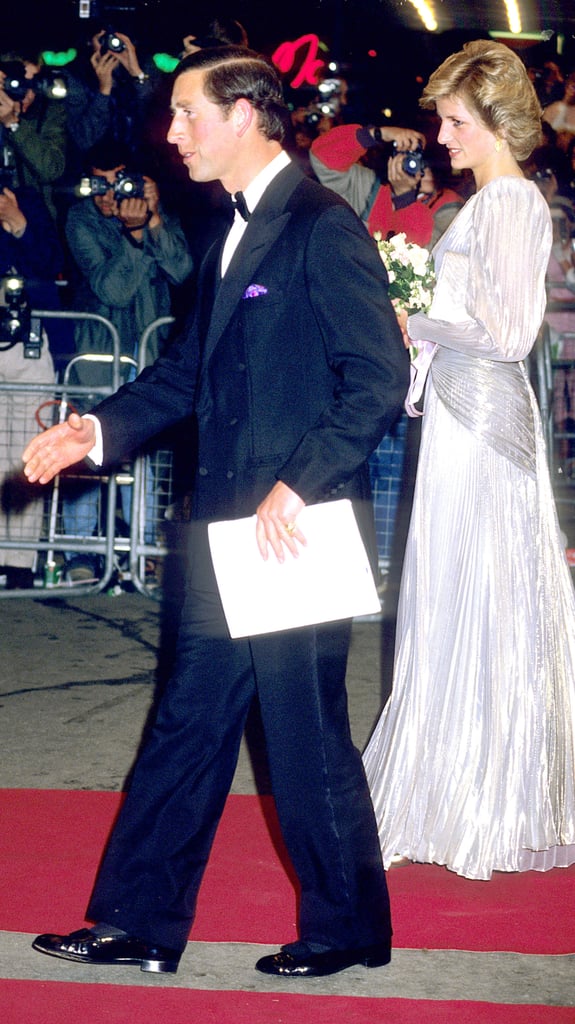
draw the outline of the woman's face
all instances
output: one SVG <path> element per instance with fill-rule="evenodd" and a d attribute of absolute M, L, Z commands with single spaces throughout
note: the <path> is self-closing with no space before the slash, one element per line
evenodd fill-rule
<path fill-rule="evenodd" d="M 441 126 L 437 141 L 447 147 L 453 170 L 471 169 L 476 177 L 484 178 L 485 174 L 489 177 L 489 172 L 497 157 L 496 136 L 481 124 L 476 117 L 458 96 L 439 98 L 437 104 L 437 111 L 441 121 Z"/>

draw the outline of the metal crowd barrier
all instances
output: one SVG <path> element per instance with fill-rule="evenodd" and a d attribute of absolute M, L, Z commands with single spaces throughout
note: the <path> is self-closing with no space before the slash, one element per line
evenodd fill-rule
<path fill-rule="evenodd" d="M 0 549 L 30 550 L 36 554 L 37 572 L 34 589 L 8 590 L 0 588 L 0 600 L 20 597 L 45 598 L 102 593 L 128 585 L 152 599 L 161 597 L 161 570 L 168 552 L 167 533 L 174 500 L 173 455 L 170 447 L 158 447 L 111 474 L 95 474 L 73 467 L 42 489 L 43 525 L 39 535 L 14 539 L 0 531 Z M 138 360 L 120 356 L 120 338 L 112 322 L 96 314 L 68 311 L 34 310 L 31 315 L 42 320 L 97 321 L 110 331 L 112 354 L 94 353 L 73 356 L 53 384 L 19 384 L 0 381 L 0 400 L 7 394 L 37 394 L 46 427 L 44 408 L 52 411 L 52 422 L 63 422 L 75 401 L 95 402 L 117 391 L 128 367 L 139 373 L 146 365 L 149 340 L 160 327 L 174 322 L 172 317 L 159 318 L 147 326 L 138 343 Z M 561 466 L 557 454 L 558 441 L 570 441 L 575 456 L 575 431 L 559 434 L 553 420 L 553 378 L 558 367 L 575 369 L 575 360 L 559 360 L 552 351 L 548 327 L 544 322 L 529 362 L 542 416 L 556 500 L 561 504 L 575 505 L 575 457 L 570 460 L 574 471 L 570 474 Z M 387 566 L 396 518 L 398 491 L 402 469 L 404 441 L 403 431 L 383 443 L 392 446 L 389 471 L 378 470 L 380 480 L 374 490 L 374 505 L 378 526 L 379 565 Z M 92 483 L 98 486 L 97 530 L 65 530 L 63 512 L 68 488 Z M 70 380 L 75 365 L 90 361 L 110 366 L 110 383 L 105 386 L 78 385 Z M 70 582 L 66 577 L 66 556 L 88 556 L 98 559 L 98 570 L 89 581 Z M 118 488 L 129 501 L 129 522 L 118 531 Z M 575 303 L 548 301 L 547 310 L 575 313 Z M 34 432 L 34 422 L 20 424 L 22 451 Z M 379 448 L 372 458 L 382 457 Z M 150 561 L 155 572 L 149 573 Z"/>
<path fill-rule="evenodd" d="M 30 597 L 43 599 L 71 595 L 97 594 L 129 585 L 147 596 L 157 598 L 161 593 L 160 579 L 162 560 L 166 557 L 165 529 L 173 499 L 173 459 L 171 449 L 157 448 L 112 473 L 93 473 L 81 467 L 72 467 L 38 490 L 38 501 L 42 502 L 42 527 L 38 535 L 10 537 L 10 523 L 0 525 L 0 550 L 27 550 L 35 553 L 36 573 L 33 589 L 0 589 L 0 599 Z M 32 310 L 32 316 L 41 320 L 58 319 L 73 321 L 91 320 L 103 325 L 110 333 L 112 352 L 79 354 L 72 357 L 54 382 L 48 384 L 0 382 L 0 400 L 27 393 L 38 397 L 37 419 L 46 427 L 64 421 L 75 404 L 91 405 L 115 392 L 131 371 L 133 376 L 146 366 L 148 346 L 153 333 L 164 325 L 173 323 L 173 317 L 159 318 L 147 326 L 138 343 L 138 360 L 120 356 L 120 340 L 117 330 L 109 320 L 96 314 L 68 311 Z M 66 527 L 66 502 L 85 488 L 92 493 L 96 509 L 94 528 L 85 530 Z M 73 381 L 73 369 L 91 363 L 109 366 L 110 384 L 94 386 Z M 96 567 L 91 579 L 71 580 L 67 562 L 76 555 L 91 559 Z M 21 432 L 21 451 L 38 428 L 33 422 L 15 423 L 15 430 Z M 119 488 L 124 502 L 124 520 L 118 513 Z M 151 559 L 156 572 L 149 572 Z"/>
<path fill-rule="evenodd" d="M 562 525 L 568 524 L 569 533 L 575 528 L 575 415 L 571 413 L 563 427 L 558 423 L 557 410 L 557 380 L 559 374 L 570 395 L 575 393 L 575 356 L 566 355 L 563 347 L 565 342 L 569 342 L 571 350 L 575 341 L 575 295 L 572 300 L 548 298 L 546 313 L 566 313 L 572 316 L 573 330 L 562 330 L 554 344 L 548 325 L 544 321 L 535 352 L 539 401 L 542 417 L 554 495 Z"/>

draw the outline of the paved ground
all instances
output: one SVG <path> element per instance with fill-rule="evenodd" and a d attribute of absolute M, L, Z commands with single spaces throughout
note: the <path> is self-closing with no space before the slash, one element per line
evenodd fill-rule
<path fill-rule="evenodd" d="M 131 767 L 154 696 L 169 664 L 169 645 L 173 632 L 158 603 L 137 594 L 119 594 L 64 600 L 0 600 L 0 620 L 9 656 L 2 662 L 0 744 L 3 754 L 0 770 L 0 787 L 24 787 L 120 790 Z M 355 626 L 350 665 L 350 702 L 353 732 L 357 745 L 363 747 L 382 703 L 380 653 L 383 631 L 380 623 L 359 623 Z M 266 792 L 265 761 L 255 713 L 246 732 L 250 743 L 244 742 L 233 787 L 234 793 L 253 793 L 257 787 Z M 168 642 L 161 648 L 162 637 Z"/>
<path fill-rule="evenodd" d="M 0 600 L 3 655 L 0 686 L 0 787 L 23 787 L 120 790 L 135 756 L 155 690 L 169 662 L 169 641 L 173 633 L 171 616 L 164 616 L 160 604 L 137 594 L 114 596 Z M 313 992 L 421 998 L 460 998 L 512 1003 L 573 1006 L 575 1023 L 575 958 L 466 953 L 399 950 L 386 971 L 349 970 L 331 979 L 314 981 Z M 28 935 L 0 932 L 0 976 L 50 980 L 78 980 L 78 970 L 84 983 L 190 985 L 218 989 L 281 991 L 285 984 L 256 974 L 251 968 L 262 947 L 190 943 L 177 976 L 150 977 L 132 969 L 105 970 L 66 964 L 32 953 Z M 355 623 L 349 673 L 350 705 L 353 735 L 362 748 L 376 717 L 387 685 L 389 662 L 382 650 L 389 651 L 394 618 L 390 614 L 380 621 Z M 257 718 L 253 716 L 232 789 L 245 794 L 266 788 L 266 775 Z M 290 982 L 289 991 L 312 992 L 304 983 Z"/>

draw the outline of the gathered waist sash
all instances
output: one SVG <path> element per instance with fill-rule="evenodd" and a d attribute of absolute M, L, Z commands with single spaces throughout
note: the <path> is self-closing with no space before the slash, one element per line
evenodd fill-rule
<path fill-rule="evenodd" d="M 502 362 L 468 356 L 464 353 L 439 347 L 431 363 L 431 374 L 434 388 L 439 398 L 451 414 L 478 438 L 529 475 L 536 476 L 536 460 L 535 427 L 526 371 L 520 362 Z"/>

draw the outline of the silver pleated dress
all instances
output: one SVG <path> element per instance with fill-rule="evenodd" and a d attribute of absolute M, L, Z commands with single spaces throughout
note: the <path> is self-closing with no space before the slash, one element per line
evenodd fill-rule
<path fill-rule="evenodd" d="M 395 856 L 441 864 L 468 878 L 488 879 L 493 871 L 543 870 L 575 862 L 575 595 L 562 546 L 547 464 L 540 414 L 522 361 L 532 348 L 545 308 L 544 280 L 552 240 L 548 207 L 534 184 L 510 175 L 489 183 L 468 201 L 435 248 L 438 282 L 431 312 L 410 317 L 411 338 L 438 344 L 427 380 L 418 472 L 399 601 L 393 693 L 363 754 L 386 867 Z"/>

